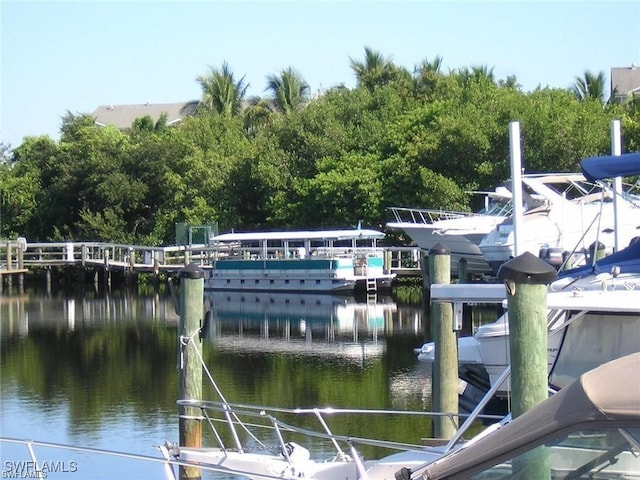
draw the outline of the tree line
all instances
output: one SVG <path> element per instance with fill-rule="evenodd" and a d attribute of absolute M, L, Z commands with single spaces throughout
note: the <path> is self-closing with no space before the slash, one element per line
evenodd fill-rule
<path fill-rule="evenodd" d="M 173 244 L 176 223 L 200 225 L 218 222 L 221 231 L 293 228 L 324 228 L 362 225 L 384 228 L 389 205 L 466 211 L 477 208 L 481 199 L 469 192 L 492 189 L 510 176 L 508 126 L 511 120 L 521 121 L 523 165 L 527 173 L 579 171 L 579 162 L 585 157 L 610 153 L 610 121 L 621 120 L 624 151 L 640 151 L 640 102 L 633 97 L 623 104 L 607 100 L 604 75 L 587 72 L 568 89 L 540 87 L 525 93 L 515 77 L 496 79 L 491 68 L 477 65 L 443 72 L 441 56 L 424 60 L 411 71 L 394 63 L 391 58 L 367 47 L 363 59 L 349 59 L 357 81 L 354 89 L 339 85 L 312 96 L 308 84 L 292 66 L 268 77 L 265 97 L 248 97 L 244 77 L 237 77 L 227 63 L 196 78 L 203 95 L 188 106 L 193 113 L 177 126 L 166 126 L 166 116 L 155 121 L 149 117 L 137 118 L 126 132 L 113 127 L 97 127 L 89 114 L 66 112 L 61 121 L 59 142 L 47 136 L 27 137 L 15 149 L 3 144 L 0 153 L 0 238 L 23 236 L 32 241 L 91 240 L 153 245 Z"/>

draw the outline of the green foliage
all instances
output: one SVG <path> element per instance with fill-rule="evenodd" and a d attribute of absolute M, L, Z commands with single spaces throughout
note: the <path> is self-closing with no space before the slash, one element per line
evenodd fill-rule
<path fill-rule="evenodd" d="M 227 62 L 224 62 L 219 70 L 210 66 L 210 71 L 208 75 L 201 75 L 197 77 L 197 81 L 202 90 L 202 97 L 200 101 L 198 109 L 206 112 L 229 116 L 238 114 L 241 110 L 243 101 L 248 85 L 244 81 L 244 76 L 237 81 Z"/>
<path fill-rule="evenodd" d="M 98 128 L 90 115 L 66 113 L 62 120 L 60 142 L 44 137 L 27 137 L 13 152 L 3 147 L 0 174 L 2 235 L 25 235 L 31 240 L 84 239 L 153 244 L 173 243 L 176 222 L 196 225 L 217 221 L 222 231 L 233 229 L 312 228 L 358 224 L 383 227 L 387 219 L 387 206 L 405 206 L 461 210 L 478 209 L 478 199 L 468 191 L 492 189 L 510 176 L 508 122 L 520 120 L 523 166 L 527 172 L 578 171 L 581 158 L 610 152 L 609 124 L 616 117 L 623 123 L 623 152 L 640 150 L 640 109 L 633 99 L 623 105 L 605 105 L 590 77 L 583 78 L 588 93 L 577 99 L 574 90 L 539 88 L 525 94 L 514 78 L 496 79 L 492 68 L 481 65 L 441 73 L 442 58 L 424 59 L 411 74 L 368 46 L 363 60 L 350 60 L 359 85 L 353 89 L 337 86 L 309 100 L 307 83 L 291 67 L 267 78 L 269 98 L 244 99 L 247 87 L 243 78 L 237 79 L 226 63 L 197 79 L 203 90 L 196 116 L 169 128 L 164 117 L 155 122 L 149 117 L 138 118 L 126 133 L 112 127 Z"/>
<path fill-rule="evenodd" d="M 283 69 L 279 75 L 271 75 L 267 77 L 268 81 L 266 90 L 270 93 L 273 103 L 276 110 L 284 113 L 288 113 L 301 107 L 308 102 L 310 88 L 307 82 L 291 67 L 287 69 Z"/>

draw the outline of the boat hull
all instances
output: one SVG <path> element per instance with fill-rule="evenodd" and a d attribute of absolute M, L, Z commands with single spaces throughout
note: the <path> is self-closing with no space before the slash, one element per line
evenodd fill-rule
<path fill-rule="evenodd" d="M 479 245 L 486 234 L 491 229 L 471 233 L 456 235 L 443 233 L 439 233 L 437 228 L 432 225 L 425 224 L 401 223 L 389 223 L 387 227 L 402 230 L 426 253 L 439 243 L 445 246 L 450 251 L 451 265 L 451 270 L 454 275 L 459 274 L 459 263 L 463 258 L 467 263 L 466 268 L 468 273 L 481 275 L 491 273 L 492 269 L 484 257 Z"/>
<path fill-rule="evenodd" d="M 396 274 L 384 274 L 381 258 L 372 257 L 367 259 L 365 264 L 355 267 L 351 258 L 328 259 L 322 258 L 294 259 L 246 260 L 222 260 L 214 262 L 205 285 L 205 289 L 214 291 L 233 290 L 262 291 L 276 292 L 351 293 L 358 289 L 389 289 Z"/>

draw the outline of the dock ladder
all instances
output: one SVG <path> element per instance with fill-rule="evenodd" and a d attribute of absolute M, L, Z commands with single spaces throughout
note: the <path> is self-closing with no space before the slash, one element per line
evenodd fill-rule
<path fill-rule="evenodd" d="M 376 292 L 377 290 L 377 283 L 376 278 L 368 277 L 366 279 L 366 287 L 367 293 L 372 292 Z"/>

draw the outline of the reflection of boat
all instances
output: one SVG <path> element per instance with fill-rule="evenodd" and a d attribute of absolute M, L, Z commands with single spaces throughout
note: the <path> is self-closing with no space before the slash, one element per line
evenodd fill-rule
<path fill-rule="evenodd" d="M 388 228 L 405 231 L 421 249 L 428 251 L 439 242 L 450 251 L 453 274 L 457 272 L 458 263 L 463 257 L 467 262 L 467 271 L 472 274 L 483 274 L 490 273 L 491 269 L 479 246 L 484 237 L 504 222 L 512 213 L 510 182 L 487 194 L 487 205 L 478 212 L 474 213 L 390 207 L 395 220 L 386 224 Z M 528 174 L 522 176 L 523 199 L 527 209 L 532 210 L 542 207 L 547 208 L 552 204 L 562 204 L 574 198 L 583 196 L 589 193 L 595 186 L 587 184 L 584 177 L 577 173 L 554 173 L 552 174 Z"/>
<path fill-rule="evenodd" d="M 640 235 L 640 197 L 632 194 L 627 190 L 616 192 L 600 181 L 597 189 L 586 195 L 570 198 L 551 198 L 547 205 L 526 211 L 523 215 L 518 235 L 522 240 L 520 254 L 527 250 L 535 255 L 547 256 L 550 262 L 559 267 L 567 257 L 575 251 L 581 254 L 570 259 L 576 262 L 583 261 L 594 244 L 598 244 L 597 255 L 608 254 L 615 250 L 615 235 L 619 236 L 619 245 L 626 246 L 631 240 Z M 496 272 L 500 265 L 514 256 L 514 233 L 513 216 L 494 228 L 482 240 L 479 247 L 488 263 Z M 613 176 L 619 176 L 624 174 L 630 161 L 640 165 L 640 153 L 611 157 L 593 157 L 599 164 L 610 161 L 613 165 L 623 167 L 606 171 Z M 588 171 L 590 162 L 583 161 L 583 173 L 594 181 L 602 179 L 596 178 Z"/>
<path fill-rule="evenodd" d="M 389 287 L 395 275 L 385 271 L 383 250 L 377 247 L 377 241 L 384 238 L 384 234 L 378 231 L 358 228 L 348 230 L 264 232 L 221 234 L 210 239 L 210 244 L 214 247 L 211 274 L 204 288 L 214 290 L 243 290 L 264 291 L 351 292 L 357 285 L 368 291 Z"/>
<path fill-rule="evenodd" d="M 398 309 L 396 303 L 387 298 L 378 296 L 365 302 L 361 302 L 349 296 L 320 295 L 304 293 L 260 292 L 248 291 L 213 291 L 206 294 L 211 315 L 209 336 L 218 349 L 231 349 L 235 351 L 284 352 L 300 355 L 324 355 L 332 357 L 352 357 L 360 361 L 367 357 L 378 356 L 384 352 L 384 340 L 379 338 L 378 332 L 383 330 L 386 322 L 392 323 L 391 315 Z"/>

